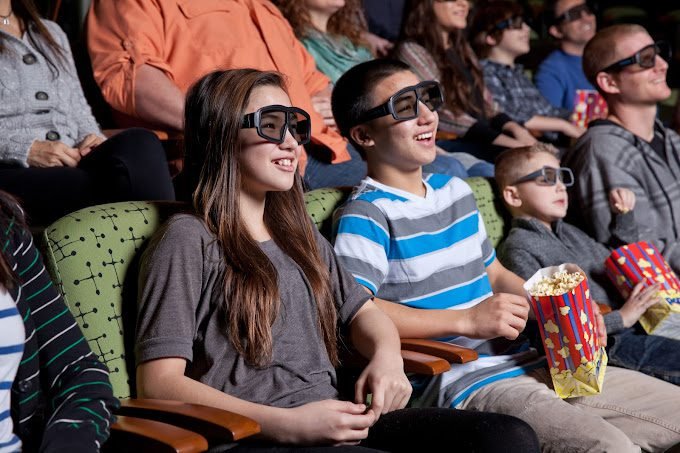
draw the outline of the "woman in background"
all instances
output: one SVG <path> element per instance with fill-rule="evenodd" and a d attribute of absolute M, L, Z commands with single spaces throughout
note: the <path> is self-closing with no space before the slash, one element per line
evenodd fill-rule
<path fill-rule="evenodd" d="M 88 205 L 120 200 L 175 199 L 163 147 L 151 132 L 138 129 L 127 130 L 107 140 L 103 137 L 82 91 L 67 38 L 56 23 L 39 18 L 33 0 L 0 0 L 0 188 L 20 198 L 32 224 L 46 225 L 67 213 Z"/>

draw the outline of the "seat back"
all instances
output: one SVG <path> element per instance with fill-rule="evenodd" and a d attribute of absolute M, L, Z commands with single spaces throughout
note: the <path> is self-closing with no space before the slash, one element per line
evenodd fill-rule
<path fill-rule="evenodd" d="M 120 202 L 85 208 L 63 217 L 45 229 L 42 236 L 46 266 L 63 293 L 66 304 L 72 312 L 91 348 L 108 368 L 115 397 L 123 399 L 135 396 L 133 345 L 136 313 L 137 283 L 137 268 L 139 257 L 148 240 L 156 230 L 170 215 L 183 209 L 186 205 L 170 202 Z"/>
<path fill-rule="evenodd" d="M 465 180 L 473 191 L 475 199 L 484 222 L 488 237 L 494 247 L 498 246 L 509 230 L 508 214 L 501 204 L 494 181 L 488 178 L 478 177 L 472 177 Z M 305 193 L 305 201 L 306 207 L 316 225 L 325 237 L 330 237 L 332 226 L 334 210 L 344 203 L 350 193 L 350 189 L 322 188 Z"/>

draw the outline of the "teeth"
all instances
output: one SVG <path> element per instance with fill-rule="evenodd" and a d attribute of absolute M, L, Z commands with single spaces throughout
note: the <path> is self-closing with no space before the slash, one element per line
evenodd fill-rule
<path fill-rule="evenodd" d="M 415 137 L 415 139 L 419 141 L 422 140 L 426 140 L 432 137 L 433 136 L 433 132 L 430 132 L 426 133 L 420 134 Z"/>
<path fill-rule="evenodd" d="M 276 164 L 282 166 L 291 166 L 292 164 L 292 160 L 290 159 L 280 159 L 273 162 Z"/>

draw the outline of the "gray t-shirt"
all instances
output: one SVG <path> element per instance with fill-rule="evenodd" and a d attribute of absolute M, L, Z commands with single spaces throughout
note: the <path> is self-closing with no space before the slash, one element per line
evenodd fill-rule
<path fill-rule="evenodd" d="M 154 238 L 143 258 L 140 276 L 136 352 L 137 363 L 168 357 L 178 357 L 187 359 L 185 375 L 231 395 L 248 401 L 279 407 L 294 407 L 315 401 L 337 397 L 335 370 L 330 362 L 322 339 L 317 327 L 317 311 L 308 282 L 299 266 L 272 241 L 261 243 L 261 248 L 277 269 L 281 302 L 279 313 L 272 328 L 273 343 L 273 361 L 260 370 L 247 365 L 228 340 L 223 281 L 225 261 L 215 236 L 209 232 L 204 222 L 193 215 L 179 214 L 170 219 L 168 223 Z M 323 259 L 328 265 L 333 293 L 339 313 L 338 320 L 342 328 L 346 326 L 370 296 L 339 266 L 331 246 L 318 234 L 317 239 Z"/>

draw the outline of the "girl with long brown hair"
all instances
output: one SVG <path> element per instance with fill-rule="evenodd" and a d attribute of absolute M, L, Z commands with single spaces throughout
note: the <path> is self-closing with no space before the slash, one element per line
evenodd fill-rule
<path fill-rule="evenodd" d="M 432 451 L 448 440 L 452 425 L 478 432 L 475 422 L 458 418 L 460 411 L 433 408 L 403 410 L 412 390 L 404 374 L 397 329 L 352 277 L 340 267 L 331 246 L 319 235 L 305 211 L 300 177 L 297 168 L 301 145 L 309 141 L 309 115 L 291 105 L 281 74 L 247 69 L 208 73 L 189 90 L 185 106 L 185 147 L 189 177 L 197 181 L 193 199 L 194 214 L 176 214 L 154 238 L 142 261 L 136 352 L 138 392 L 145 397 L 169 398 L 219 407 L 249 416 L 261 424 L 261 437 L 254 443 L 240 443 L 233 452 L 265 451 L 358 452 L 376 451 L 355 445 L 394 451 Z M 353 401 L 338 401 L 335 367 L 342 336 L 369 360 L 356 383 Z M 366 394 L 372 393 L 370 407 L 366 405 Z"/>
<path fill-rule="evenodd" d="M 364 37 L 368 31 L 361 0 L 274 0 L 286 18 L 291 24 L 297 37 L 314 58 L 318 69 L 329 77 L 333 83 L 345 72 L 355 65 L 374 58 Z"/>
<path fill-rule="evenodd" d="M 526 129 L 501 112 L 486 89 L 479 63 L 465 37 L 469 7 L 469 0 L 412 0 L 407 2 L 401 40 L 395 51 L 395 56 L 408 64 L 421 80 L 439 80 L 446 93 L 446 108 L 440 110 L 440 131 L 456 140 L 438 144 L 448 150 L 465 151 L 492 162 L 500 147 L 513 147 L 529 145 L 536 141 Z"/>
<path fill-rule="evenodd" d="M 174 192 L 161 142 L 151 132 L 132 128 L 105 140 L 82 91 L 67 37 L 57 24 L 39 17 L 33 0 L 0 0 L 0 127 L 0 188 L 20 199 L 32 224 L 45 225 L 70 212 L 89 205 L 126 199 L 174 199 Z"/>

